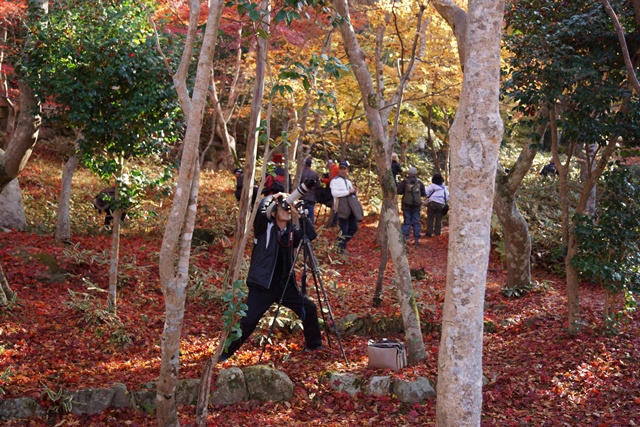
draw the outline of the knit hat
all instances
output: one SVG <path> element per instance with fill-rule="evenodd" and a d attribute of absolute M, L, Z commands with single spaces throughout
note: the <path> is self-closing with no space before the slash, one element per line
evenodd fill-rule
<path fill-rule="evenodd" d="M 413 176 L 417 175 L 418 171 L 417 168 L 416 168 L 412 166 L 408 170 L 408 175 Z"/>
<path fill-rule="evenodd" d="M 310 157 L 305 160 L 305 165 L 309 167 L 312 165 L 312 160 Z"/>

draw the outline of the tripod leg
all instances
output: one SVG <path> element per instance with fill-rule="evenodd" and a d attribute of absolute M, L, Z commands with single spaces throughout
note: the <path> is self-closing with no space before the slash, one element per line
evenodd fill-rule
<path fill-rule="evenodd" d="M 329 317 L 331 323 L 335 334 L 343 357 L 347 366 L 348 366 L 348 362 L 341 340 L 340 336 L 329 302 L 327 294 L 319 274 L 316 258 L 315 259 L 310 242 L 305 236 L 304 240 L 306 252 L 307 251 L 311 265 L 311 268 L 317 295 L 318 295 L 318 302 L 319 308 L 322 312 L 322 307 L 321 300 L 324 299 Z M 327 330 L 326 336 L 329 343 L 329 334 Z M 322 298 L 320 298 L 320 293 L 322 293 Z M 322 315 L 324 321 L 324 311 Z M 325 328 L 327 328 L 326 321 L 325 322 Z"/>
<path fill-rule="evenodd" d="M 263 356 L 266 348 L 266 344 L 268 343 L 276 322 L 279 312 L 281 306 L 292 276 L 294 273 L 294 269 L 302 247 L 302 240 L 297 248 L 291 268 L 287 277 L 287 281 L 284 286 L 283 291 L 276 307 L 276 310 L 264 343 L 262 347 L 258 362 L 259 364 Z"/>

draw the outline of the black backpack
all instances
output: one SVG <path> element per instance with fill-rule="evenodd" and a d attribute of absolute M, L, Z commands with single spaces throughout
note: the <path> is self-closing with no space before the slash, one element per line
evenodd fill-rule
<path fill-rule="evenodd" d="M 402 204 L 411 207 L 416 207 L 421 206 L 422 201 L 420 181 L 417 179 L 415 183 L 407 183 L 402 199 Z"/>

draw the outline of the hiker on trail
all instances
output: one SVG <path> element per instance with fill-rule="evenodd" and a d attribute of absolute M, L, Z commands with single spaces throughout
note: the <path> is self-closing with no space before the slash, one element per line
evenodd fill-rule
<path fill-rule="evenodd" d="M 435 234 L 438 237 L 441 233 L 441 227 L 442 219 L 448 209 L 449 193 L 448 189 L 443 185 L 444 180 L 441 174 L 437 173 L 432 176 L 432 183 L 426 189 L 426 193 L 427 199 L 426 204 L 428 213 L 427 218 L 427 227 L 426 236 L 430 237 Z"/>
<path fill-rule="evenodd" d="M 105 229 L 110 229 L 113 218 L 113 214 L 115 210 L 113 207 L 115 201 L 116 191 L 116 187 L 110 187 L 102 190 L 94 197 L 93 204 L 94 208 L 101 213 L 105 214 L 104 225 Z M 127 211 L 122 211 L 121 216 L 121 220 L 122 222 L 126 219 L 127 215 Z"/>
<path fill-rule="evenodd" d="M 395 184 L 398 185 L 398 178 L 397 180 L 398 175 L 402 173 L 402 167 L 399 162 L 399 159 L 397 153 L 392 153 L 392 158 L 391 169 L 394 179 Z"/>
<path fill-rule="evenodd" d="M 337 200 L 338 205 L 338 209 L 336 213 L 338 218 L 338 222 L 341 233 L 338 240 L 338 246 L 340 253 L 346 254 L 346 245 L 356 233 L 358 229 L 358 221 L 353 211 L 349 207 L 349 198 L 357 198 L 357 189 L 348 178 L 349 168 L 349 164 L 346 160 L 339 163 L 339 175 L 332 180 L 330 186 L 333 197 Z"/>
<path fill-rule="evenodd" d="M 413 227 L 414 239 L 414 245 L 419 247 L 419 241 L 421 230 L 420 216 L 423 199 L 426 195 L 426 190 L 422 181 L 417 178 L 417 169 L 413 166 L 408 169 L 408 176 L 397 185 L 397 193 L 402 196 L 402 209 L 404 218 L 404 222 L 402 226 L 402 232 L 407 243 L 408 241 L 411 229 Z"/>
<path fill-rule="evenodd" d="M 551 176 L 549 177 L 555 178 L 555 176 L 559 174 L 559 173 L 553 161 L 550 161 L 550 163 L 544 166 L 540 172 L 540 174 L 544 177 Z"/>
<path fill-rule="evenodd" d="M 241 196 L 242 192 L 244 177 L 242 168 L 236 168 L 233 172 L 236 179 L 236 188 L 234 194 L 237 201 L 240 201 Z M 254 184 L 253 187 L 251 206 L 255 203 L 258 191 L 258 185 Z"/>
<path fill-rule="evenodd" d="M 335 178 L 339 173 L 339 166 L 332 159 L 328 159 L 325 165 L 327 172 L 323 174 L 322 178 L 322 182 L 328 186 L 333 178 Z"/>
<path fill-rule="evenodd" d="M 267 171 L 265 178 L 264 186 L 262 192 L 262 196 L 271 195 L 285 191 L 285 171 L 283 165 L 283 157 L 281 153 L 276 153 L 272 156 L 273 161 L 268 162 Z"/>

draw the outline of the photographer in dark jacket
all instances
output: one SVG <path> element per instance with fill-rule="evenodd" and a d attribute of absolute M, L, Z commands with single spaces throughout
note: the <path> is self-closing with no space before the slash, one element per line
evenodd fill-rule
<path fill-rule="evenodd" d="M 310 241 L 316 238 L 317 234 L 312 224 L 306 216 L 300 218 L 301 227 L 295 226 L 292 222 L 291 206 L 286 201 L 287 193 L 279 193 L 266 197 L 260 202 L 254 224 L 254 245 L 247 280 L 249 292 L 246 303 L 248 307 L 246 316 L 241 319 L 242 337 L 231 344 L 221 356 L 220 361 L 226 360 L 238 350 L 254 331 L 260 319 L 273 303 L 278 303 L 282 297 L 282 305 L 289 308 L 302 320 L 307 350 L 314 350 L 322 348 L 322 339 L 317 314 L 317 307 L 310 299 L 302 295 L 296 284 L 292 269 L 294 253 L 303 237 L 303 227 Z"/>

